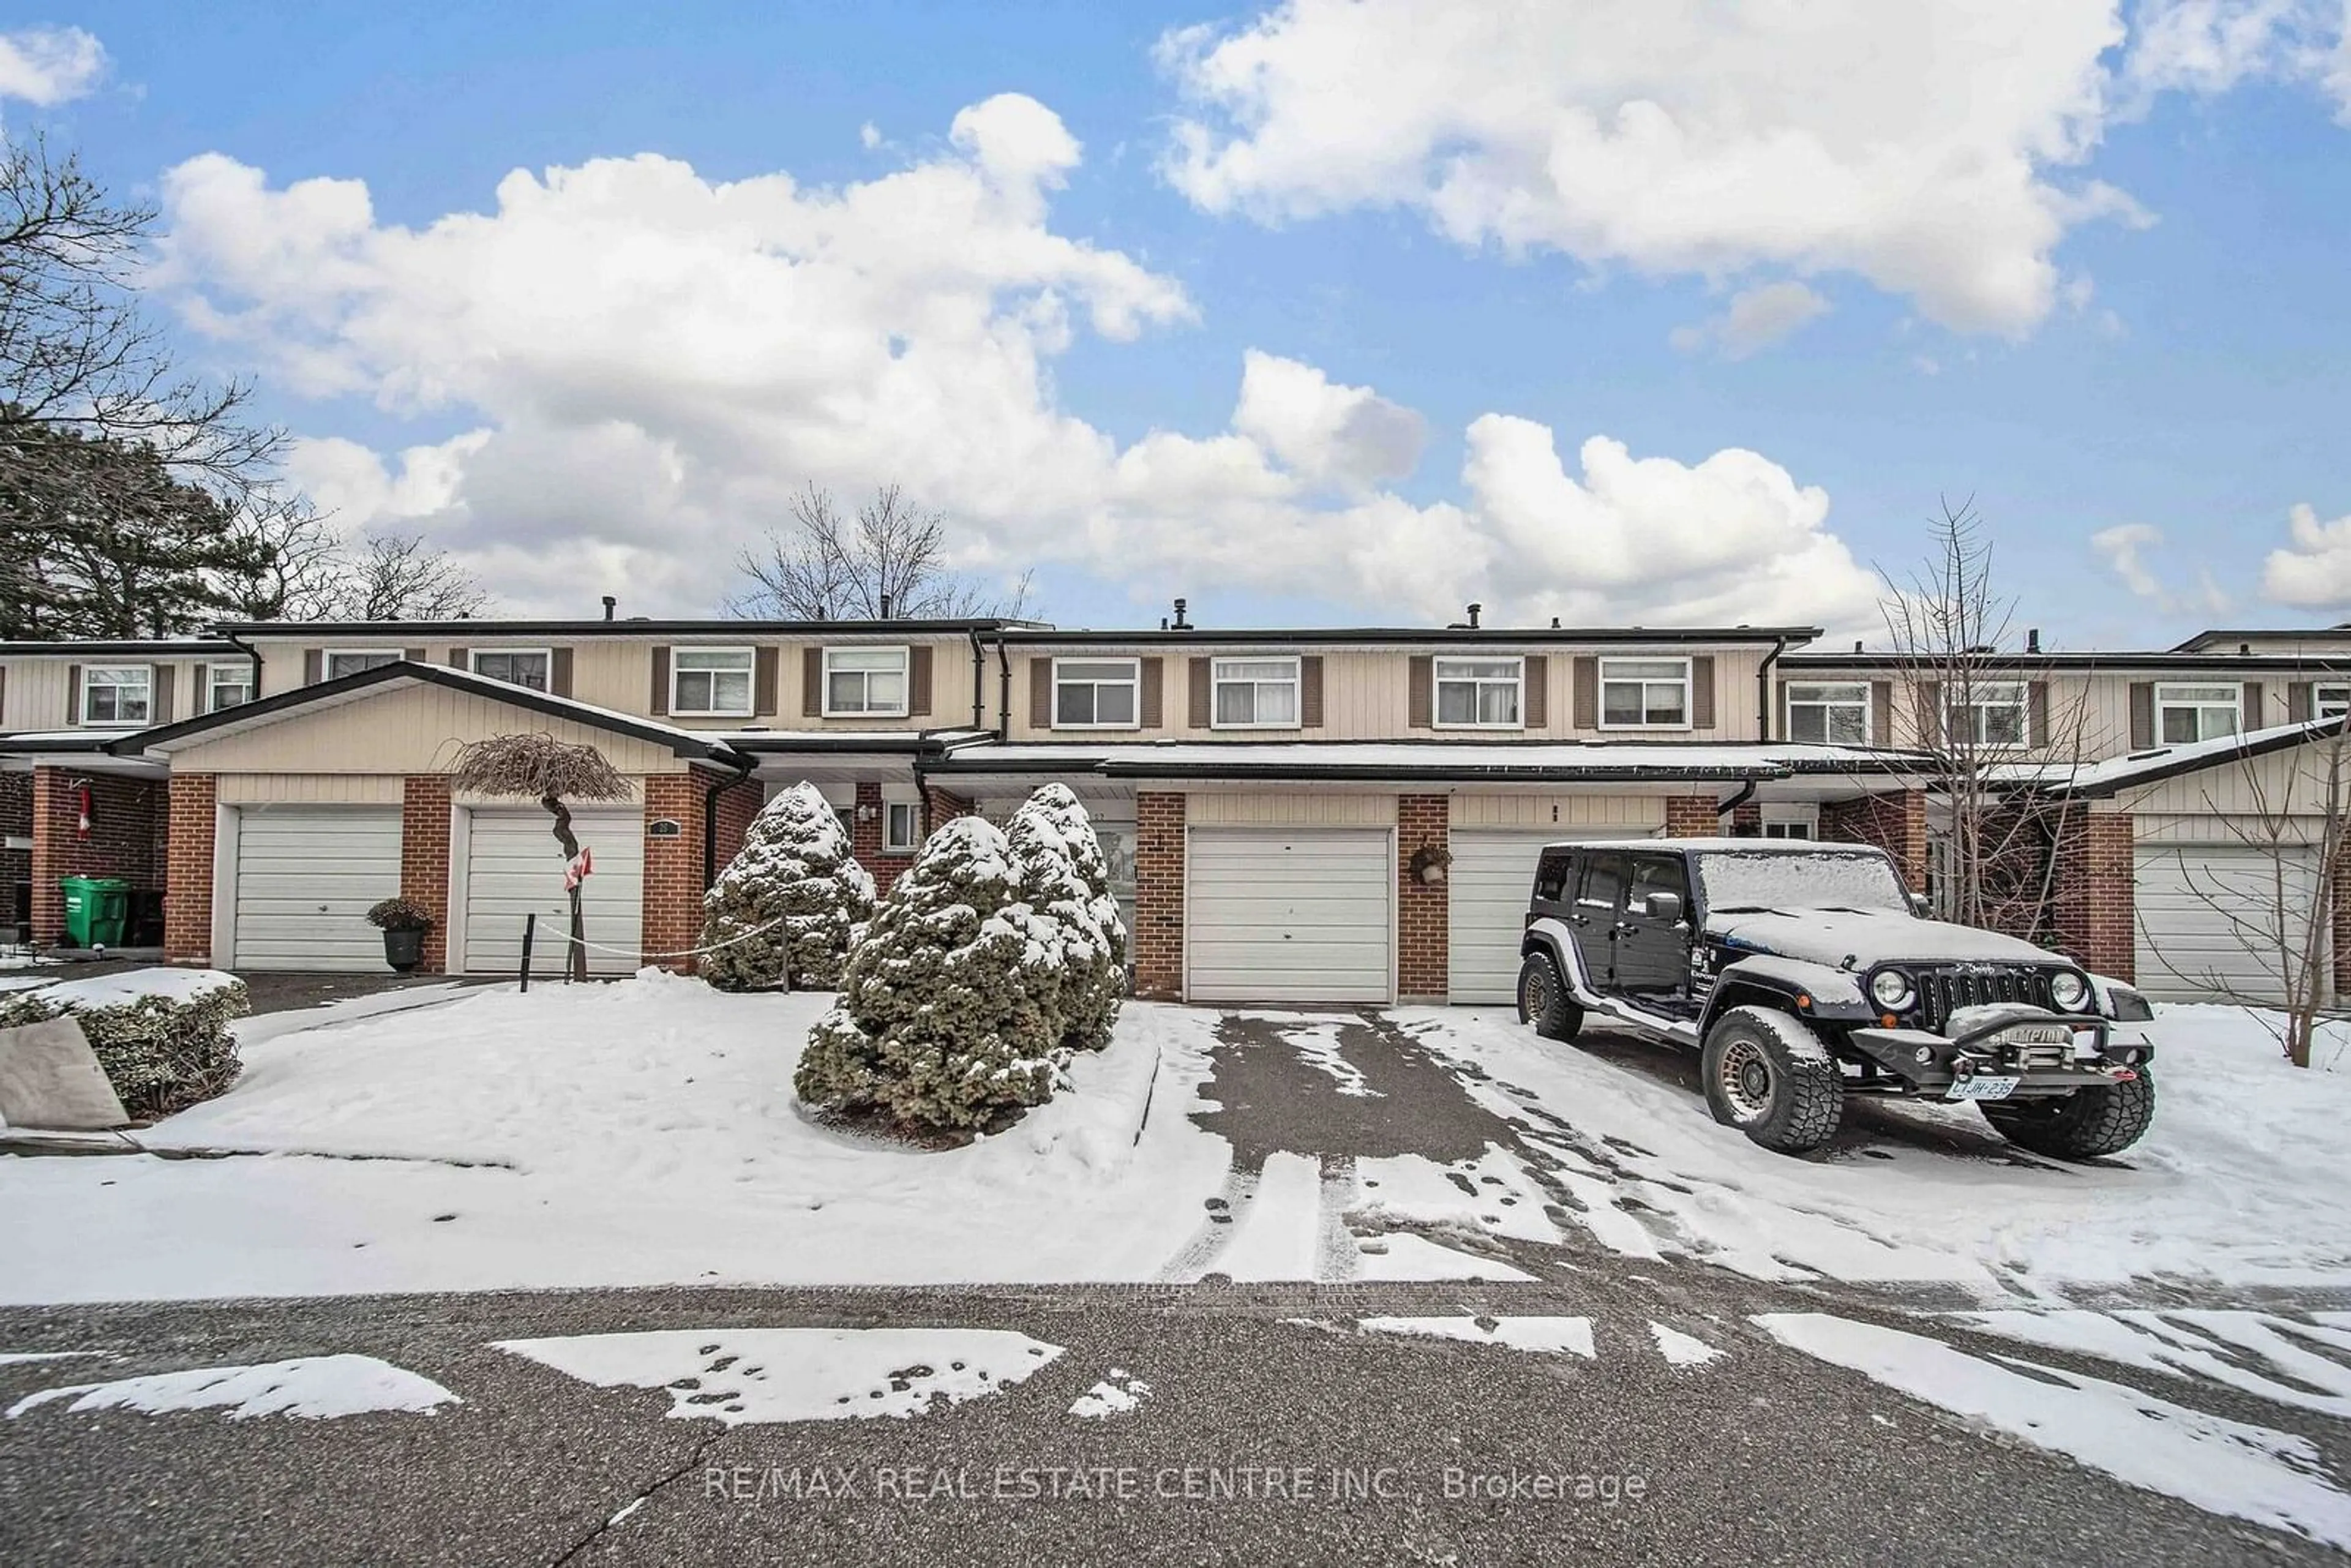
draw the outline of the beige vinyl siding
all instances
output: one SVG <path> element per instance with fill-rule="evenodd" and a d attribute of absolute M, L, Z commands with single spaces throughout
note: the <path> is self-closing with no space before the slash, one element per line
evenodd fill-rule
<path fill-rule="evenodd" d="M 397 776 L 281 774 L 230 774 L 217 780 L 219 803 L 231 805 L 290 803 L 400 805 L 403 798 L 403 778 Z"/>
<path fill-rule="evenodd" d="M 72 703 L 71 673 L 75 668 L 94 665 L 146 665 L 160 673 L 170 670 L 171 718 L 175 721 L 199 714 L 204 693 L 196 674 L 208 661 L 128 656 L 110 657 L 76 654 L 71 657 L 46 656 L 11 660 L 6 668 L 4 694 L 0 694 L 0 732 L 43 732 L 82 727 Z"/>
<path fill-rule="evenodd" d="M 1451 800 L 1450 825 L 1455 828 L 1522 828 L 1527 829 L 1620 827 L 1639 831 L 1662 829 L 1665 822 L 1665 800 L 1660 797 L 1545 793 L 1521 794 L 1456 794 Z"/>
<path fill-rule="evenodd" d="M 446 771 L 462 744 L 494 735 L 521 731 L 551 734 L 563 742 L 594 746 L 623 774 L 683 772 L 687 765 L 665 746 L 627 737 L 469 693 L 420 684 L 309 712 L 179 748 L 171 758 L 174 773 L 427 774 Z"/>
<path fill-rule="evenodd" d="M 2232 760 L 2116 796 L 2116 808 L 2152 818 L 2247 818 L 2323 815 L 2326 795 L 2325 747 L 2315 745 L 2287 748 L 2247 760 Z M 2223 835 L 2216 832 L 2199 836 L 2216 840 Z"/>
<path fill-rule="evenodd" d="M 2047 692 L 2049 745 L 2032 754 L 2054 759 L 2075 756 L 2093 762 L 2131 752 L 2130 691 L 2134 685 L 2228 685 L 2240 690 L 2248 680 L 2262 685 L 2261 728 L 2290 723 L 2288 687 L 2293 681 L 2306 678 L 2283 672 L 2231 670 L 2222 661 L 2205 673 L 2151 674 L 2126 670 L 2063 671 L 2021 677 L 2042 682 Z M 1846 673 L 1808 670 L 1777 678 L 1780 706 L 1774 716 L 1775 732 L 1785 735 L 1786 684 L 1893 682 L 1893 737 L 1879 743 L 1908 747 L 1921 744 L 1917 695 L 1906 674 L 1857 668 Z"/>
<path fill-rule="evenodd" d="M 1194 791 L 1187 794 L 1186 823 L 1196 826 L 1392 826 L 1397 821 L 1397 800 L 1394 794 L 1283 792 Z"/>

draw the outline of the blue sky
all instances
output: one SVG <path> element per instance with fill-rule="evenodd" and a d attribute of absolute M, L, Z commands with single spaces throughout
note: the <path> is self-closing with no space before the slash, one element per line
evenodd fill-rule
<path fill-rule="evenodd" d="M 1346 106 L 1434 88 L 1376 73 L 1253 100 L 1215 97 L 1223 62 L 1320 70 L 1336 27 L 1379 24 L 1485 81 L 1479 40 L 1418 32 L 1414 0 L 1380 0 L 1360 19 L 1134 5 L 716 6 L 273 7 L 91 5 L 36 19 L 98 40 L 104 69 L 63 102 L 0 104 L 12 133 L 40 124 L 114 187 L 159 200 L 181 245 L 160 297 L 193 359 L 259 380 L 266 413 L 317 445 L 298 474 L 360 526 L 422 530 L 462 551 L 517 609 L 590 607 L 601 591 L 660 610 L 705 610 L 795 476 L 841 486 L 906 476 L 1000 570 L 1039 565 L 1046 612 L 1071 624 L 1152 617 L 1178 591 L 1217 622 L 1423 621 L 1468 595 L 1531 617 L 1750 619 L 1791 617 L 1855 627 L 1868 570 L 1910 562 L 1939 495 L 1975 497 L 2027 622 L 2067 644 L 2165 644 L 2198 625 L 2287 623 L 2351 617 L 2351 536 L 2342 432 L 2351 396 L 2351 314 L 2339 302 L 2351 236 L 2351 136 L 2328 71 L 2340 36 L 2321 6 L 2249 45 L 2226 0 L 2180 0 L 2125 13 L 2111 47 L 2057 43 L 2027 6 L 2011 39 L 1919 75 L 1920 95 L 1996 97 L 1999 62 L 2042 50 L 2104 100 L 1962 131 L 1972 146 L 2022 145 L 2047 189 L 2126 192 L 2134 209 L 2064 218 L 2061 238 L 2008 247 L 2053 268 L 2054 303 L 1953 305 L 1907 237 L 1949 200 L 1932 182 L 1866 215 L 1896 238 L 1852 246 L 1830 225 L 1781 246 L 1628 193 L 1534 193 L 1556 211 L 1535 241 L 1444 220 L 1421 196 L 1454 148 L 1551 130 L 1541 117 L 1463 130 L 1441 104 L 1415 174 L 1323 175 L 1394 153 Z M 1041 290 L 1075 303 L 1072 325 L 1026 340 L 1034 406 L 956 456 L 963 361 L 939 354 L 940 402 L 891 382 L 887 434 L 872 430 L 877 384 L 799 385 L 737 422 L 695 361 L 696 323 L 660 317 L 669 342 L 528 373 L 514 345 L 466 363 L 444 331 L 421 346 L 387 340 L 491 269 L 458 252 L 427 298 L 377 251 L 382 236 L 495 210 L 505 175 L 656 152 L 714 184 L 789 172 L 799 188 L 847 188 L 1049 136 L 1029 120 L 978 141 L 949 136 L 959 111 L 1004 93 L 1036 100 L 1080 143 L 1010 221 L 1123 256 L 1185 301 L 1113 336 L 1085 318 L 1111 285 L 1018 277 L 974 296 L 1008 319 Z M 1661 99 L 1688 124 L 1775 112 L 1733 68 L 1698 60 L 1677 81 L 1625 38 L 1622 5 L 1558 6 L 1577 107 Z M 1483 415 L 1546 428 L 1571 480 L 1589 436 L 1694 470 L 1728 448 L 1752 453 L 1788 484 L 1742 470 L 1684 487 L 1678 468 L 1557 500 L 1527 463 L 1482 486 L 1464 475 Z M 1332 446 L 1365 402 L 1304 390 L 1240 433 L 1262 450 L 1228 451 L 1247 350 L 1419 415 L 1417 453 Z M 239 165 L 271 196 L 309 179 L 364 183 L 371 220 L 323 254 L 365 258 L 366 278 L 328 288 L 288 202 L 265 215 L 220 195 Z M 533 260 L 590 334 L 700 288 L 693 275 L 580 284 L 557 244 Z M 1738 292 L 1777 283 L 1808 294 L 1818 319 L 1740 355 L 1689 339 Z M 1286 130 L 1329 150 L 1270 175 L 1176 156 L 1186 120 L 1229 147 Z M 978 469 L 1054 420 L 1079 422 L 1100 459 L 1027 453 L 1012 476 Z M 928 327 L 866 270 L 859 329 L 919 346 Z M 457 338 L 496 340 L 512 279 L 465 306 Z M 402 487 L 400 451 L 467 439 L 435 471 Z M 1802 129 L 1866 146 L 1882 103 Z M 2264 584 L 2298 504 L 2321 531 Z M 290 274 L 239 248 L 258 231 L 310 259 Z M 666 396 L 651 400 L 625 354 L 658 351 Z M 545 467 L 549 515 L 511 520 Z M 1687 537 L 1635 564 L 1667 513 Z M 1161 47 L 1172 28 L 1223 28 L 1189 50 Z M 1797 232 L 1818 193 L 1794 184 L 1783 206 Z M 2048 157 L 2048 125 L 2064 122 L 2081 152 Z M 1185 438 L 1173 461 L 1144 450 L 1154 431 Z M 909 243 L 958 248 L 952 227 L 923 228 Z M 794 361 L 789 319 L 760 360 Z M 2064 0 L 2090 37 L 2105 6 Z M 1497 180 L 1544 178 L 1499 153 Z M 1867 56 L 1899 76 L 1900 39 Z M 210 152 L 207 181 L 169 176 Z"/>

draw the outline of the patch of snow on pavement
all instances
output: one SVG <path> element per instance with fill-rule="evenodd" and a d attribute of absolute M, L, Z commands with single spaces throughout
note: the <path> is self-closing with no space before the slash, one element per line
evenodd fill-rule
<path fill-rule="evenodd" d="M 1528 1281 L 1535 1277 L 1510 1264 L 1444 1247 L 1412 1233 L 1395 1232 L 1360 1239 L 1356 1278 L 1391 1282 L 1451 1281 Z"/>
<path fill-rule="evenodd" d="M 1069 1415 L 1088 1419 L 1102 1419 L 1133 1411 L 1152 1393 L 1151 1385 L 1114 1367 L 1104 1380 L 1100 1381 L 1071 1406 Z"/>
<path fill-rule="evenodd" d="M 2330 1483 L 2319 1450 L 2309 1439 L 2175 1405 L 2132 1388 L 2008 1357 L 2004 1365 L 1966 1354 L 1935 1339 L 1823 1313 L 1763 1314 L 1752 1320 L 1781 1343 L 1819 1359 L 1862 1374 L 1888 1388 L 2107 1473 L 2128 1484 L 2174 1497 L 2209 1511 L 2288 1531 L 2336 1548 L 2351 1547 L 2351 1498 Z"/>
<path fill-rule="evenodd" d="M 1062 1349 L 1010 1331 L 928 1328 L 731 1328 L 606 1333 L 498 1342 L 493 1347 L 533 1361 L 597 1386 L 667 1389 L 673 1418 L 709 1418 L 728 1426 L 920 1416 L 939 1404 L 956 1405 L 1014 1386 L 1063 1354 Z"/>
<path fill-rule="evenodd" d="M 340 1354 L 253 1365 L 203 1368 L 46 1389 L 18 1401 L 5 1413 L 11 1420 L 36 1407 L 70 1397 L 69 1414 L 122 1408 L 152 1415 L 227 1406 L 231 1420 L 275 1415 L 310 1419 L 329 1419 L 375 1412 L 433 1413 L 442 1405 L 461 1403 L 454 1394 L 429 1379 L 367 1355 Z"/>
<path fill-rule="evenodd" d="M 1509 1316 L 1480 1319 L 1468 1315 L 1448 1316 L 1379 1316 L 1358 1319 L 1358 1326 L 1363 1332 L 1433 1337 L 1499 1345 L 1534 1354 L 1572 1354 L 1589 1360 L 1597 1357 L 1590 1318 L 1579 1316 Z"/>
<path fill-rule="evenodd" d="M 1251 1198 L 1238 1210 L 1228 1243 L 1207 1264 L 1203 1273 L 1222 1273 L 1236 1281 L 1309 1281 L 1317 1277 L 1321 1197 L 1321 1168 L 1317 1159 L 1293 1153 L 1277 1152 L 1268 1157 Z"/>
<path fill-rule="evenodd" d="M 2078 1309 L 1951 1312 L 1940 1317 L 1979 1332 L 2050 1349 L 2086 1355 L 2174 1377 L 2201 1379 L 2223 1385 L 2276 1403 L 2351 1419 L 2351 1366 L 2318 1352 L 2318 1343 L 2346 1349 L 2325 1330 L 2257 1312 L 2212 1310 L 2126 1311 L 2107 1313 Z M 2243 1364 L 2248 1358 L 2267 1371 Z"/>
<path fill-rule="evenodd" d="M 103 1353 L 82 1351 L 37 1353 L 0 1353 L 0 1365 L 80 1358 L 98 1355 Z"/>
<path fill-rule="evenodd" d="M 1368 1158 L 1356 1162 L 1357 1183 L 1361 1196 L 1353 1217 L 1364 1219 L 1391 1219 L 1456 1227 L 1467 1232 L 1487 1234 L 1551 1245 L 1560 1242 L 1560 1233 L 1544 1210 L 1549 1198 L 1516 1156 L 1490 1142 L 1480 1157 L 1443 1166 L 1416 1155 Z"/>
<path fill-rule="evenodd" d="M 1678 1368 L 1701 1367 L 1721 1357 L 1725 1353 L 1693 1335 L 1653 1321 L 1648 1326 L 1660 1353 L 1670 1364 Z"/>

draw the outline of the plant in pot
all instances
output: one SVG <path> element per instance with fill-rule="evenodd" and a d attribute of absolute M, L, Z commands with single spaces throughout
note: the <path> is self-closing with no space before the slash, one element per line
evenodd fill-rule
<path fill-rule="evenodd" d="M 424 936 L 436 925 L 434 918 L 423 906 L 403 896 L 395 896 L 377 903 L 366 912 L 366 919 L 383 933 L 386 961 L 396 973 L 410 974 L 423 961 Z"/>

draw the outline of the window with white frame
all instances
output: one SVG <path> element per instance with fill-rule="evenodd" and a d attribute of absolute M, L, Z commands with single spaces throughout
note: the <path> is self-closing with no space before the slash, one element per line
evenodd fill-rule
<path fill-rule="evenodd" d="M 79 719 L 83 724 L 94 726 L 137 726 L 151 723 L 153 678 L 152 665 L 92 665 L 83 670 Z"/>
<path fill-rule="evenodd" d="M 2316 685 L 2313 690 L 2314 718 L 2339 717 L 2351 713 L 2351 685 Z"/>
<path fill-rule="evenodd" d="M 204 699 L 205 712 L 215 712 L 249 702 L 253 698 L 251 665 L 245 664 L 211 665 L 206 670 Z"/>
<path fill-rule="evenodd" d="M 1522 728 L 1523 662 L 1520 658 L 1438 657 L 1433 660 L 1436 727 L 1445 727 Z"/>
<path fill-rule="evenodd" d="M 748 716 L 753 713 L 755 653 L 750 648 L 676 648 L 672 652 L 671 711 L 673 715 L 715 716 Z"/>
<path fill-rule="evenodd" d="M 1214 728 L 1270 727 L 1297 727 L 1301 722 L 1300 697 L 1300 663 L 1297 658 L 1219 658 L 1213 662 L 1214 701 L 1212 714 Z"/>
<path fill-rule="evenodd" d="M 2241 726 L 2242 695 L 2239 687 L 2230 684 L 2160 685 L 2156 688 L 2157 736 L 2163 745 L 2192 744 L 2237 733 Z"/>
<path fill-rule="evenodd" d="M 877 648 L 829 648 L 824 651 L 823 713 L 825 716 L 904 716 L 908 711 L 908 680 L 909 651 L 904 647 Z"/>
<path fill-rule="evenodd" d="M 919 847 L 919 803 L 909 801 L 886 801 L 883 806 L 883 851 L 891 854 L 911 854 Z"/>
<path fill-rule="evenodd" d="M 1868 745 L 1871 740 L 1871 692 L 1866 682 L 1854 683 L 1791 684 L 1786 687 L 1788 740 L 1799 742 Z"/>
<path fill-rule="evenodd" d="M 1761 810 L 1761 835 L 1767 839 L 1809 841 L 1817 838 L 1818 806 L 1811 802 L 1778 802 L 1764 804 Z"/>
<path fill-rule="evenodd" d="M 470 655 L 473 672 L 483 676 L 541 693 L 549 691 L 550 652 L 544 650 L 475 650 Z"/>
<path fill-rule="evenodd" d="M 2028 686 L 2022 682 L 1988 682 L 1972 685 L 1964 694 L 1950 716 L 1955 738 L 1966 743 L 1989 747 L 2023 746 L 2028 742 Z"/>
<path fill-rule="evenodd" d="M 1599 667 L 1602 728 L 1688 728 L 1691 722 L 1691 664 L 1687 659 L 1602 658 Z"/>
<path fill-rule="evenodd" d="M 323 660 L 324 677 L 329 681 L 400 662 L 404 656 L 402 650 L 329 650 Z"/>
<path fill-rule="evenodd" d="M 1053 664 L 1053 728 L 1134 728 L 1139 725 L 1139 661 L 1133 659 L 1083 660 L 1054 660 Z"/>

